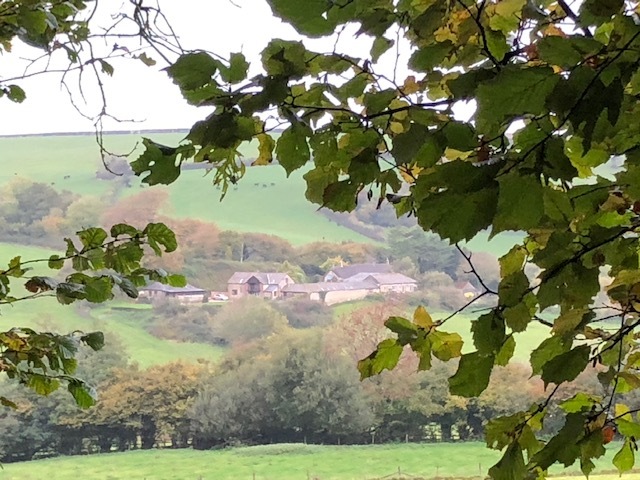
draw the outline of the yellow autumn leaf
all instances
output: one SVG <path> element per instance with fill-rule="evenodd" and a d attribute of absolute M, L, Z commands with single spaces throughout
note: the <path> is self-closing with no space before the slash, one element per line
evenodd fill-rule
<path fill-rule="evenodd" d="M 414 313 L 413 319 L 415 324 L 425 329 L 431 329 L 435 325 L 430 315 L 427 311 L 423 306 L 419 306 Z"/>
<path fill-rule="evenodd" d="M 393 122 L 392 120 L 389 125 L 389 130 L 395 134 L 399 134 L 404 132 L 404 127 L 402 123 L 398 122 Z"/>
<path fill-rule="evenodd" d="M 275 142 L 271 136 L 263 133 L 256 135 L 259 142 L 258 150 L 259 154 L 255 161 L 251 164 L 255 166 L 260 166 L 267 165 L 271 163 L 273 159 L 273 151 L 275 147 Z"/>

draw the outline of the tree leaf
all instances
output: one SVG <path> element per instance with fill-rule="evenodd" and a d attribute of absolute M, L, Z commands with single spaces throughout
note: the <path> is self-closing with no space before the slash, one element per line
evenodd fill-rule
<path fill-rule="evenodd" d="M 498 132 L 500 126 L 508 119 L 520 117 L 526 114 L 533 115 L 539 115 L 545 112 L 545 101 L 547 97 L 553 90 L 559 78 L 550 67 L 542 67 L 510 66 L 505 68 L 493 79 L 481 84 L 477 88 L 478 111 L 476 116 L 479 131 L 490 136 Z"/>
<path fill-rule="evenodd" d="M 522 450 L 520 446 L 516 441 L 508 446 L 503 456 L 498 463 L 491 467 L 489 471 L 490 478 L 494 480 L 511 480 L 525 478 L 527 471 Z"/>
<path fill-rule="evenodd" d="M 380 373 L 386 369 L 391 370 L 396 367 L 403 350 L 403 346 L 399 344 L 396 340 L 388 339 L 379 343 L 375 351 L 365 358 L 358 362 L 358 369 L 361 375 L 361 380 Z"/>
<path fill-rule="evenodd" d="M 579 374 L 583 372 L 589 362 L 591 348 L 587 345 L 582 345 L 572 349 L 553 358 L 547 362 L 542 367 L 541 377 L 546 387 L 549 383 L 560 384 L 567 381 L 574 380 Z"/>
<path fill-rule="evenodd" d="M 101 332 L 92 332 L 81 336 L 80 340 L 91 348 L 95 351 L 101 350 L 105 346 L 104 334 Z"/>
<path fill-rule="evenodd" d="M 543 188 L 539 180 L 531 176 L 522 176 L 514 171 L 500 178 L 499 182 L 500 186 L 496 215 L 493 222 L 493 233 L 508 230 L 526 230 L 538 226 L 544 212 Z"/>
<path fill-rule="evenodd" d="M 626 438 L 624 443 L 622 447 L 616 454 L 613 459 L 613 464 L 618 470 L 620 474 L 628 471 L 632 469 L 635 463 L 635 449 L 630 438 Z"/>
<path fill-rule="evenodd" d="M 78 380 L 71 380 L 68 384 L 68 391 L 71 393 L 75 400 L 77 405 L 82 408 L 88 408 L 94 405 L 96 401 L 97 394 L 94 388 L 89 386 L 85 383 Z"/>
<path fill-rule="evenodd" d="M 307 139 L 307 130 L 299 124 L 293 124 L 281 134 L 277 141 L 276 150 L 276 155 L 279 162 L 285 169 L 288 175 L 306 164 L 310 159 L 310 151 Z"/>
<path fill-rule="evenodd" d="M 494 356 L 484 356 L 477 352 L 470 353 L 462 355 L 456 373 L 449 380 L 449 389 L 451 394 L 458 395 L 469 398 L 478 396 L 487 388 L 494 363 Z"/>
<path fill-rule="evenodd" d="M 169 253 L 175 251 L 177 247 L 177 240 L 174 232 L 163 223 L 149 223 L 142 232 L 146 236 L 150 246 L 158 256 L 162 256 L 162 251 L 161 246 L 164 247 L 164 252 Z"/>

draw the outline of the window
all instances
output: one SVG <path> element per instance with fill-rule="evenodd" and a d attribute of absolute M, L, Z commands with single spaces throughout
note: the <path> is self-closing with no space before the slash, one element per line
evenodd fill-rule
<path fill-rule="evenodd" d="M 236 289 L 232 289 L 231 293 L 235 296 L 238 295 L 238 290 Z"/>

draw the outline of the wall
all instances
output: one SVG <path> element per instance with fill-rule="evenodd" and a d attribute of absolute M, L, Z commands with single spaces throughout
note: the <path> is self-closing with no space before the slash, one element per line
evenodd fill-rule
<path fill-rule="evenodd" d="M 372 293 L 374 293 L 374 290 L 363 289 L 359 290 L 337 291 L 325 292 L 324 302 L 328 305 L 333 305 L 339 303 L 362 299 L 363 298 Z"/>

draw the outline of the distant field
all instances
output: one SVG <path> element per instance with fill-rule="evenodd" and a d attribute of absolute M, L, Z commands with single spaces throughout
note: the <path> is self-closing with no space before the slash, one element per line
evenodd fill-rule
<path fill-rule="evenodd" d="M 388 478 L 414 478 L 483 478 L 486 471 L 499 459 L 499 452 L 489 450 L 481 443 L 460 444 L 422 444 L 367 446 L 325 446 L 294 444 L 272 445 L 212 451 L 176 450 L 152 450 L 50 459 L 5 465 L 0 474 L 1 480 L 65 480 L 77 478 L 89 480 L 274 480 L 366 480 Z M 615 450 L 608 449 L 606 458 L 596 464 L 611 471 L 611 460 Z M 619 475 L 590 475 L 591 480 L 612 480 Z M 576 466 L 564 471 L 560 468 L 552 470 L 554 474 L 579 472 Z M 639 479 L 639 474 L 627 474 L 622 479 Z"/>
<path fill-rule="evenodd" d="M 120 338 L 131 360 L 136 362 L 143 368 L 157 364 L 164 364 L 175 360 L 194 361 L 201 359 L 216 361 L 225 353 L 223 348 L 207 344 L 175 342 L 158 338 L 145 331 L 143 325 L 136 316 L 134 308 L 125 310 L 103 306 L 91 310 L 88 315 L 81 315 L 74 306 L 65 306 L 58 304 L 53 298 L 44 298 L 36 300 L 21 302 L 11 306 L 4 306 L 0 312 L 0 330 L 16 327 L 36 327 L 37 329 L 65 333 L 77 330 L 88 331 L 99 330 L 113 333 Z"/>
<path fill-rule="evenodd" d="M 205 170 L 185 170 L 181 178 L 169 189 L 172 204 L 166 213 L 173 216 L 198 219 L 216 223 L 222 229 L 278 235 L 295 244 L 302 244 L 320 240 L 337 242 L 344 241 L 371 242 L 368 238 L 332 222 L 316 211 L 317 207 L 306 200 L 304 194 L 306 186 L 300 172 L 287 179 L 284 171 L 280 166 L 249 168 L 246 176 L 237 187 L 232 187 L 224 201 L 220 202 L 220 191 L 212 187 L 212 177 L 203 177 Z M 0 150 L 3 162 L 11 167 L 0 170 L 0 185 L 18 177 L 23 177 L 49 184 L 60 190 L 66 189 L 79 194 L 98 196 L 107 193 L 112 186 L 112 182 L 96 179 L 96 171 L 104 169 L 93 135 L 71 136 L 0 137 Z M 105 146 L 114 153 L 123 154 L 132 151 L 143 135 L 105 135 Z M 184 134 L 145 134 L 158 142 L 171 145 L 177 144 Z M 244 156 L 250 158 L 255 156 L 257 148 L 254 144 L 247 144 L 241 150 Z M 128 195 L 140 192 L 135 182 L 133 187 L 122 193 Z"/>

